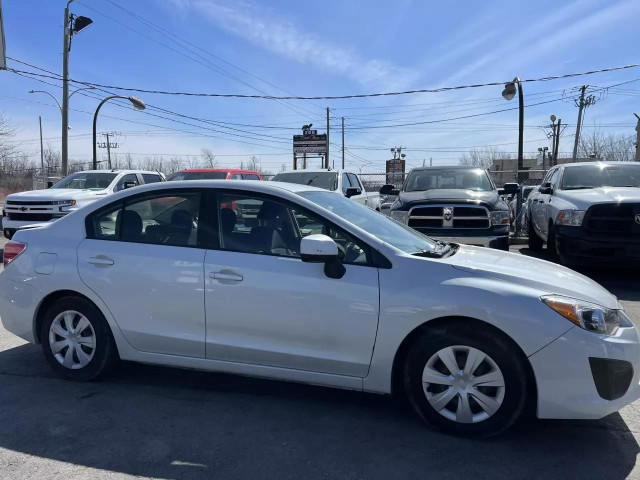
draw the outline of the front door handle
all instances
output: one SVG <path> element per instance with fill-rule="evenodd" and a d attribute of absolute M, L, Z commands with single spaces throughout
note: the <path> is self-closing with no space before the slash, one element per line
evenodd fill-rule
<path fill-rule="evenodd" d="M 94 265 L 107 266 L 114 265 L 114 261 L 112 259 L 105 257 L 91 257 L 87 259 L 87 262 Z"/>
<path fill-rule="evenodd" d="M 223 272 L 212 272 L 209 277 L 218 280 L 235 281 L 239 282 L 243 280 L 243 276 L 238 274 L 229 273 Z"/>

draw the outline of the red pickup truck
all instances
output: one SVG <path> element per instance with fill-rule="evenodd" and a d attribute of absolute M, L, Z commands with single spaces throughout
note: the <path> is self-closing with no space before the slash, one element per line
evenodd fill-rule
<path fill-rule="evenodd" d="M 215 179 L 226 180 L 262 180 L 261 176 L 257 171 L 238 169 L 188 169 L 174 173 L 167 177 L 166 181 L 197 180 L 211 180 Z"/>

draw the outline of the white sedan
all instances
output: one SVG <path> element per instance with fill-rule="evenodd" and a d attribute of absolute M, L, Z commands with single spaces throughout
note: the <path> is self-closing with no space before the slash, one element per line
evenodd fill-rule
<path fill-rule="evenodd" d="M 435 427 L 453 434 L 484 436 L 499 433 L 514 423 L 528 404 L 534 406 L 539 418 L 597 419 L 616 411 L 639 397 L 640 349 L 638 334 L 616 298 L 592 280 L 552 263 L 501 251 L 434 241 L 338 194 L 301 185 L 244 181 L 161 182 L 125 191 L 100 200 L 45 226 L 19 231 L 5 249 L 5 270 L 0 276 L 0 314 L 4 328 L 30 342 L 42 344 L 44 356 L 57 373 L 75 380 L 94 380 L 118 359 L 279 379 L 388 394 L 393 392 L 406 395 L 420 417 Z M 249 204 L 255 215 L 236 214 Z"/>

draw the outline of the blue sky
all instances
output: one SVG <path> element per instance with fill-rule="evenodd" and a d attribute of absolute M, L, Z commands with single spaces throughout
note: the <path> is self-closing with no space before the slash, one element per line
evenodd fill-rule
<path fill-rule="evenodd" d="M 192 0 L 79 0 L 70 5 L 73 13 L 93 18 L 94 25 L 74 37 L 70 60 L 70 78 L 102 84 L 160 90 L 252 94 L 341 95 L 448 86 L 549 76 L 640 62 L 640 0 L 559 2 L 555 1 L 518 2 L 486 1 L 431 2 L 402 0 L 325 2 Z M 465 119 L 440 121 L 517 106 L 517 99 L 507 104 L 498 86 L 431 94 L 334 101 L 286 101 L 138 95 L 151 105 L 199 119 L 194 120 L 148 109 L 145 114 L 108 103 L 101 112 L 99 131 L 120 131 L 118 154 L 199 154 L 202 148 L 211 148 L 222 165 L 234 166 L 256 153 L 264 167 L 277 171 L 282 163 L 291 164 L 291 137 L 304 122 L 324 130 L 324 108 L 331 107 L 332 127 L 339 127 L 340 117 L 345 116 L 347 165 L 365 171 L 382 171 L 390 146 L 404 145 L 410 167 L 432 157 L 434 164 L 456 163 L 462 152 L 474 146 L 492 145 L 509 152 L 517 151 L 517 110 Z M 3 0 L 7 55 L 60 74 L 61 67 L 63 0 Z M 526 108 L 525 153 L 549 144 L 542 127 L 553 113 L 570 125 L 559 151 L 571 152 L 577 111 L 571 99 L 575 88 L 585 83 L 600 88 L 640 78 L 640 68 L 585 77 L 524 84 L 525 104 L 550 102 Z M 0 111 L 19 128 L 15 139 L 34 160 L 38 158 L 38 115 L 42 115 L 45 142 L 59 149 L 60 115 L 52 100 L 44 94 L 27 94 L 30 89 L 44 89 L 60 97 L 59 81 L 50 86 L 7 72 L 0 72 Z M 633 111 L 640 112 L 640 81 L 597 92 L 598 102 L 587 110 L 585 133 L 597 126 L 606 132 L 635 136 Z M 71 100 L 70 158 L 90 160 L 92 114 L 99 100 L 76 94 Z M 331 159 L 340 162 L 340 149 L 332 145 Z M 340 131 L 331 129 L 332 143 L 340 144 Z M 398 127 L 388 125 L 435 121 L 439 122 Z M 9 61 L 9 67 L 34 70 Z"/>

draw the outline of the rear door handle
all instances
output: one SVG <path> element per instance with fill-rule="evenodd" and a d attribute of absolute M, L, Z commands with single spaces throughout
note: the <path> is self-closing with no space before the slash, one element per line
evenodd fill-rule
<path fill-rule="evenodd" d="M 243 276 L 239 274 L 228 273 L 222 272 L 214 272 L 210 274 L 210 278 L 212 278 L 218 280 L 235 281 L 239 282 L 243 280 Z"/>
<path fill-rule="evenodd" d="M 107 266 L 112 265 L 115 263 L 112 259 L 104 257 L 89 257 L 87 260 L 88 263 L 95 265 Z"/>

